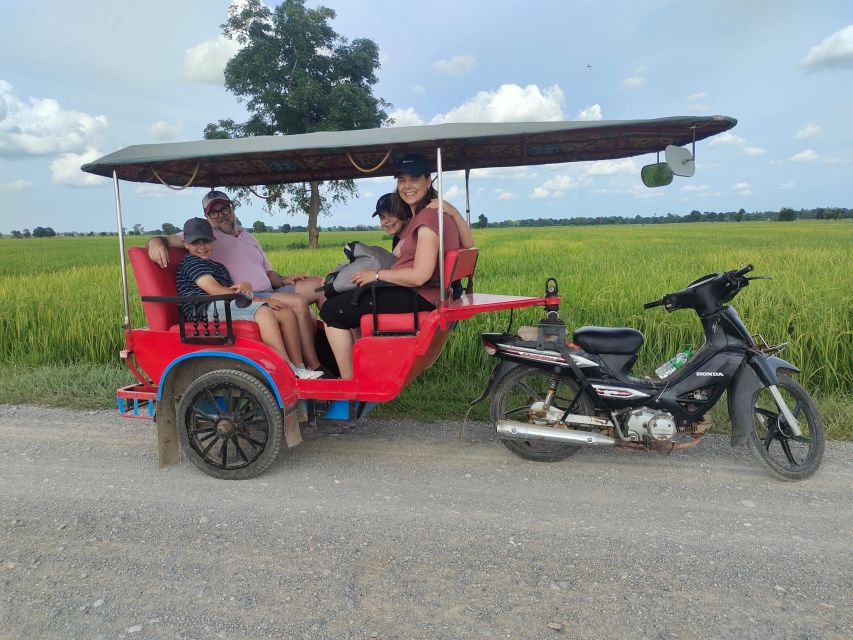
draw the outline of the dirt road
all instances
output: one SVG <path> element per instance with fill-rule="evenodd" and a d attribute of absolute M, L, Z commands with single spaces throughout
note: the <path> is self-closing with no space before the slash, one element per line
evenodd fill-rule
<path fill-rule="evenodd" d="M 853 638 L 851 579 L 853 575 L 853 444 L 829 443 L 823 468 L 809 481 L 788 484 L 775 480 L 743 450 L 732 451 L 723 437 L 709 438 L 695 449 L 666 456 L 605 450 L 583 451 L 565 463 L 538 464 L 518 459 L 497 442 L 484 424 L 468 425 L 462 445 L 456 440 L 459 424 L 364 422 L 355 433 L 337 436 L 311 435 L 262 477 L 242 482 L 215 481 L 186 463 L 164 470 L 157 469 L 153 425 L 103 414 L 0 405 L 0 638 L 431 638 Z"/>

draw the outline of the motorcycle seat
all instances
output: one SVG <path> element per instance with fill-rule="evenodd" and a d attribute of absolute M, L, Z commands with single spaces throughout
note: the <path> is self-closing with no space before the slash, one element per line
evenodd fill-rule
<path fill-rule="evenodd" d="M 628 328 L 612 328 L 587 326 L 576 329 L 573 335 L 573 341 L 588 352 L 602 354 L 635 354 L 643 344 L 644 340 L 642 333 L 636 329 Z"/>

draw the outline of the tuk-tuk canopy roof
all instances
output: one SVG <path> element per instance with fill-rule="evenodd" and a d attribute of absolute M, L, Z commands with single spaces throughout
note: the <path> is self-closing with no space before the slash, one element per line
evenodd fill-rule
<path fill-rule="evenodd" d="M 393 175 L 397 161 L 409 153 L 422 153 L 435 166 L 436 148 L 441 148 L 443 171 L 615 159 L 662 151 L 669 144 L 681 146 L 727 131 L 736 125 L 736 119 L 723 116 L 691 117 L 686 116 L 644 120 L 495 123 L 464 123 L 242 138 L 130 146 L 82 166 L 83 171 L 107 177 L 115 171 L 119 179 L 134 182 L 163 182 L 175 186 L 229 187 L 385 176 Z"/>

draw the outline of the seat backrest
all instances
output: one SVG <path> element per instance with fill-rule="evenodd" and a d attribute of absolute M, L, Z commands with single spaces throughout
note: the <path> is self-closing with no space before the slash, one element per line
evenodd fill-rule
<path fill-rule="evenodd" d="M 162 268 L 149 258 L 147 250 L 142 247 L 130 247 L 128 253 L 139 292 L 141 296 L 176 296 L 175 273 L 180 262 L 187 253 L 185 249 L 168 247 L 169 262 L 166 268 Z M 142 302 L 149 329 L 165 331 L 178 322 L 178 309 L 176 304 L 172 303 Z"/>
<path fill-rule="evenodd" d="M 468 277 L 468 284 L 464 291 L 467 293 L 473 293 L 473 275 L 475 271 L 478 255 L 478 249 L 474 247 L 466 249 L 457 249 L 446 251 L 444 259 L 444 273 L 445 279 L 444 286 L 449 287 L 452 282 Z"/>

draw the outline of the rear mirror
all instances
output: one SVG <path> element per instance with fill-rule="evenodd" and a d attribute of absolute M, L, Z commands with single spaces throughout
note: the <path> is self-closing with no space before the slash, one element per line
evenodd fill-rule
<path fill-rule="evenodd" d="M 641 170 L 641 178 L 644 185 L 651 188 L 669 185 L 673 180 L 673 173 L 667 163 L 663 162 L 644 166 Z"/>
<path fill-rule="evenodd" d="M 670 167 L 672 174 L 685 177 L 692 177 L 695 172 L 695 165 L 693 157 L 689 150 L 673 145 L 668 145 L 665 149 L 666 164 Z"/>

